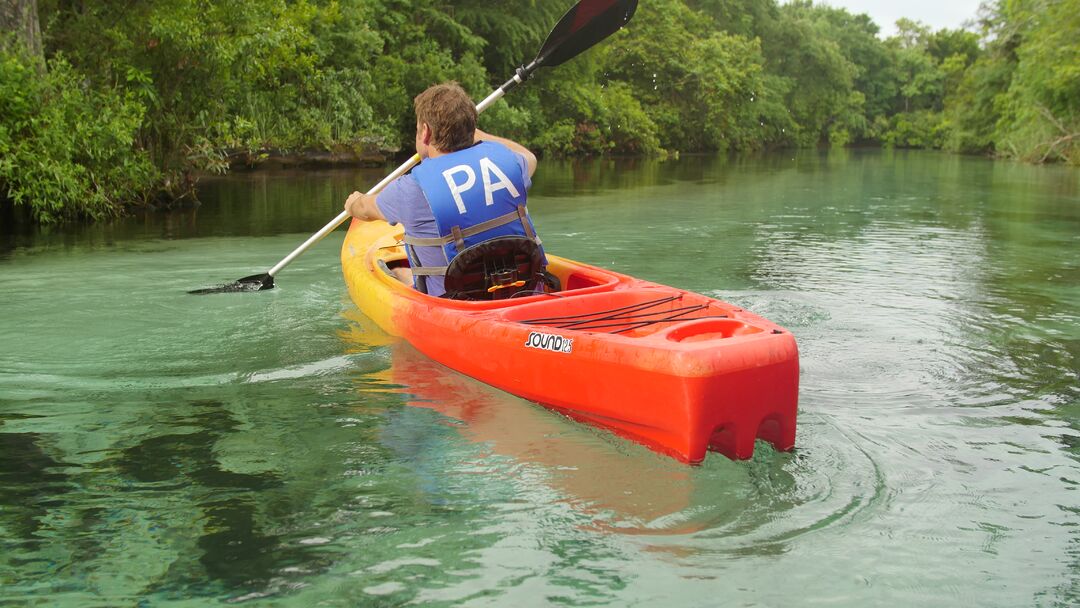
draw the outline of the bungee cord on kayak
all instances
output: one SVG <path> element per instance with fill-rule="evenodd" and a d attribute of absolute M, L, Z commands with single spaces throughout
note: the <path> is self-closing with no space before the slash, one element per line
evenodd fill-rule
<path fill-rule="evenodd" d="M 621 328 L 606 333 L 618 334 L 657 324 L 704 319 L 729 318 L 728 315 L 708 315 L 692 317 L 686 315 L 709 309 L 709 304 L 692 305 L 679 308 L 648 312 L 641 311 L 683 299 L 681 294 L 629 306 L 574 315 L 536 319 L 520 320 L 522 324 L 541 325 L 561 329 L 573 329 L 581 331 L 590 331 L 609 328 Z"/>
<path fill-rule="evenodd" d="M 658 299 L 627 306 L 600 311 L 570 315 L 522 320 L 523 323 L 545 323 L 549 321 L 556 321 L 573 319 L 607 313 L 634 312 L 656 305 L 659 305 L 681 299 L 681 294 L 677 295 Z"/>

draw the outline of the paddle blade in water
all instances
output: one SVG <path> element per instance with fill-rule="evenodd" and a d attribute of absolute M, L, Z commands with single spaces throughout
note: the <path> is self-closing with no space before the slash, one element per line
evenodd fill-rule
<path fill-rule="evenodd" d="M 203 295 L 219 293 L 246 292 L 266 290 L 274 288 L 274 281 L 273 277 L 267 273 L 262 273 L 241 278 L 235 282 L 214 287 L 188 291 L 189 294 Z"/>
<path fill-rule="evenodd" d="M 552 31 L 539 52 L 534 64 L 538 66 L 557 66 L 583 52 L 617 31 L 630 20 L 636 10 L 637 0 L 582 0 L 565 14 Z"/>

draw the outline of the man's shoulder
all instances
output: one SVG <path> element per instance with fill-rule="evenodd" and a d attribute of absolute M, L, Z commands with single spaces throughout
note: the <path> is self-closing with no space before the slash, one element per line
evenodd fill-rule
<path fill-rule="evenodd" d="M 376 197 L 376 204 L 387 221 L 392 224 L 407 223 L 427 208 L 426 196 L 415 177 L 409 174 L 405 174 L 388 184 Z"/>
<path fill-rule="evenodd" d="M 494 146 L 503 153 L 507 155 L 506 158 L 511 159 L 519 166 L 523 174 L 523 176 L 528 177 L 528 160 L 525 155 L 512 149 L 501 142 L 491 141 L 484 141 L 483 144 L 486 145 Z"/>
<path fill-rule="evenodd" d="M 379 195 L 380 198 L 395 199 L 404 198 L 411 199 L 417 196 L 423 195 L 420 185 L 416 178 L 411 173 L 407 173 L 389 183 Z"/>
<path fill-rule="evenodd" d="M 508 146 L 498 141 L 485 141 L 481 144 L 490 147 L 514 158 L 525 158 L 521 153 L 515 151 Z"/>

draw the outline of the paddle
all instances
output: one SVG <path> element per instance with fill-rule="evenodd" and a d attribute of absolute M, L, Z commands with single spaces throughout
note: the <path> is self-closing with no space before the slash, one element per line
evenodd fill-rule
<path fill-rule="evenodd" d="M 637 0 L 580 0 L 560 20 L 550 33 L 533 61 L 517 69 L 515 75 L 476 106 L 477 113 L 482 112 L 508 92 L 529 78 L 534 71 L 541 67 L 559 65 L 585 51 L 617 31 L 631 19 L 637 6 Z M 189 291 L 192 294 L 202 294 L 267 290 L 274 287 L 274 276 L 317 242 L 349 219 L 349 213 L 344 211 L 265 273 L 247 276 L 229 284 Z M 391 182 L 407 172 L 422 159 L 415 153 L 412 157 L 368 191 L 368 195 L 375 195 Z"/>

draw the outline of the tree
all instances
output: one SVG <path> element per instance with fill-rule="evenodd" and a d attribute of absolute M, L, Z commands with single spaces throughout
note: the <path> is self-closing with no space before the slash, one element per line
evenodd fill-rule
<path fill-rule="evenodd" d="M 897 23 L 898 33 L 887 41 L 893 51 L 900 80 L 899 95 L 903 105 L 901 111 L 906 112 L 931 109 L 940 111 L 941 107 L 945 75 L 940 68 L 936 59 L 928 50 L 932 36 L 930 28 L 924 24 L 907 19 L 899 19 Z"/>
<path fill-rule="evenodd" d="M 1016 50 L 1016 74 L 1002 100 L 1003 114 L 996 127 L 996 150 L 1010 156 L 1033 162 L 1061 160 L 1080 165 L 1080 0 L 1060 0 L 1056 2 L 1044 2 L 1036 0 L 1020 0 L 1007 4 L 1006 19 L 1026 25 L 1026 29 Z"/>
<path fill-rule="evenodd" d="M 687 5 L 713 18 L 717 27 L 731 34 L 741 35 L 748 38 L 761 37 L 771 28 L 778 18 L 778 10 L 775 0 L 687 0 Z"/>
<path fill-rule="evenodd" d="M 948 145 L 955 150 L 988 152 L 1033 162 L 1063 161 L 1080 165 L 1080 0 L 998 0 L 985 3 L 981 9 L 983 50 L 964 75 L 956 91 L 947 101 L 947 114 L 954 128 Z"/>
<path fill-rule="evenodd" d="M 795 145 L 810 146 L 826 141 L 836 144 L 846 143 L 866 126 L 864 113 L 865 95 L 855 89 L 855 79 L 858 74 L 858 67 L 846 57 L 840 44 L 830 36 L 831 26 L 823 17 L 828 7 L 816 6 L 808 0 L 796 0 L 780 8 L 780 20 L 772 32 L 762 42 L 768 71 L 778 76 L 785 92 L 785 102 L 795 126 L 792 140 Z"/>
<path fill-rule="evenodd" d="M 854 138 L 872 139 L 878 135 L 875 125 L 883 121 L 892 113 L 894 101 L 898 91 L 898 74 L 894 56 L 886 45 L 878 38 L 879 28 L 867 14 L 852 14 L 845 10 L 824 5 L 805 8 L 803 14 L 814 21 L 816 31 L 825 38 L 836 42 L 841 53 L 854 68 L 853 88 L 863 97 L 862 115 L 849 114 L 845 117 Z"/>
<path fill-rule="evenodd" d="M 622 41 L 605 49 L 607 79 L 629 84 L 647 116 L 656 124 L 661 147 L 674 150 L 748 149 L 761 146 L 775 127 L 775 123 L 767 113 L 770 93 L 763 78 L 763 61 L 759 41 L 715 30 L 710 18 L 689 8 L 679 0 L 658 0 L 641 6 Z"/>
<path fill-rule="evenodd" d="M 42 66 L 44 58 L 38 14 L 37 0 L 0 0 L 0 33 L 9 32 L 14 33 L 14 38 L 30 56 L 41 60 Z M 0 39 L 0 49 L 4 44 L 4 40 Z"/>

